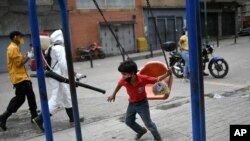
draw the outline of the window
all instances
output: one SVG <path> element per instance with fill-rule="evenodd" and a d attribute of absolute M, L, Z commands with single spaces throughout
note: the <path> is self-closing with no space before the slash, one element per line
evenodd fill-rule
<path fill-rule="evenodd" d="M 135 8 L 135 0 L 96 0 L 96 1 L 101 9 L 124 9 Z M 93 0 L 76 0 L 77 9 L 96 9 L 95 5 L 94 4 Z"/>

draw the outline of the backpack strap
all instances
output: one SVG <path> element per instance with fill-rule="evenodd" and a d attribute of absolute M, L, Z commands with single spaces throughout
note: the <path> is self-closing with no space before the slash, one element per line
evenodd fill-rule
<path fill-rule="evenodd" d="M 54 65 L 53 65 L 52 69 L 54 69 L 54 68 L 58 62 L 58 59 Z"/>
<path fill-rule="evenodd" d="M 55 64 L 51 67 L 51 51 L 53 46 L 51 46 L 48 50 L 47 55 L 46 53 L 45 60 L 47 61 L 48 67 L 45 69 L 49 70 L 53 70 L 56 65 L 57 65 L 58 61 L 58 59 Z"/>

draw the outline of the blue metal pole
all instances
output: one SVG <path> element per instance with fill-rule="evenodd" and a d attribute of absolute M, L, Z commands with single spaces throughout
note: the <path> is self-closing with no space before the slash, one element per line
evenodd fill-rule
<path fill-rule="evenodd" d="M 72 102 L 72 106 L 73 110 L 75 127 L 77 141 L 82 141 L 81 127 L 79 117 L 79 112 L 77 98 L 76 90 L 76 86 L 74 76 L 74 71 L 72 57 L 71 45 L 70 38 L 69 25 L 67 11 L 66 7 L 65 0 L 58 0 L 60 6 L 61 12 L 61 16 L 64 36 L 65 44 L 65 48 L 67 63 L 69 79 L 70 89 Z"/>
<path fill-rule="evenodd" d="M 188 35 L 189 43 L 189 52 L 190 66 L 190 70 L 191 86 L 190 84 L 191 90 L 191 97 L 192 117 L 193 139 L 193 141 L 206 141 L 205 120 L 205 116 L 204 89 L 202 67 L 201 46 L 200 22 L 200 1 L 198 0 L 186 0 L 187 20 Z"/>
<path fill-rule="evenodd" d="M 46 140 L 47 141 L 53 141 L 53 138 L 51 126 L 50 117 L 48 105 L 48 100 L 47 96 L 46 87 L 45 81 L 43 64 L 42 60 L 41 49 L 39 34 L 38 22 L 36 12 L 36 1 L 34 0 L 29 0 L 29 18 L 30 22 L 31 32 L 32 41 L 34 49 L 34 55 L 36 62 L 36 67 L 37 75 L 40 97 L 43 119 L 45 128 Z"/>

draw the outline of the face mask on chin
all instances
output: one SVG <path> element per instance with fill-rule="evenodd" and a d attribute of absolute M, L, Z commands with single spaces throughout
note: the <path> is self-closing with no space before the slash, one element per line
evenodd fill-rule
<path fill-rule="evenodd" d="M 24 43 L 24 38 L 20 38 L 19 41 L 20 45 L 23 45 Z"/>
<path fill-rule="evenodd" d="M 24 43 L 24 38 L 22 37 L 16 37 L 15 36 L 14 41 L 17 45 L 23 45 Z"/>

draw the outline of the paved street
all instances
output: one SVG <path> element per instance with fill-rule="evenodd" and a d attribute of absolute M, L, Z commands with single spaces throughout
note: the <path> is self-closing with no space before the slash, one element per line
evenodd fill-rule
<path fill-rule="evenodd" d="M 250 124 L 250 110 L 248 110 L 250 103 L 250 77 L 249 72 L 250 68 L 249 64 L 250 56 L 250 42 L 249 37 L 241 37 L 237 40 L 237 44 L 233 44 L 233 39 L 221 41 L 219 48 L 215 48 L 215 55 L 223 56 L 229 65 L 229 73 L 224 79 L 214 79 L 211 75 L 204 77 L 205 106 L 206 108 L 206 133 L 207 141 L 229 141 L 229 124 Z M 86 83 L 106 90 L 106 95 L 83 88 L 77 88 L 78 100 L 80 116 L 84 117 L 85 121 L 82 125 L 82 133 L 84 141 L 132 141 L 134 134 L 123 122 L 125 112 L 127 105 L 127 96 L 124 88 L 119 92 L 115 103 L 106 103 L 107 96 L 111 94 L 120 76 L 117 67 L 122 60 L 121 56 L 116 56 L 107 58 L 100 60 L 94 60 L 94 68 L 90 68 L 90 62 L 78 62 L 74 63 L 75 71 L 88 75 L 86 79 L 82 81 Z M 192 135 L 191 105 L 190 100 L 190 87 L 189 83 L 182 83 L 180 79 L 175 78 L 170 98 L 163 101 L 150 101 L 150 107 L 152 118 L 156 124 L 165 141 L 169 140 L 174 141 L 192 141 Z M 30 119 L 27 107 L 27 103 L 25 103 L 16 114 L 9 119 L 7 125 L 8 131 L 4 132 L 0 132 L 0 141 L 45 141 L 45 136 L 30 123 Z M 61 141 L 76 140 L 75 135 L 75 129 L 68 126 L 68 119 L 64 109 L 59 109 L 57 114 L 51 117 L 54 134 L 54 141 Z M 0 75 L 0 112 L 4 111 L 10 99 L 13 95 L 14 91 L 5 72 Z M 163 56 L 158 51 L 155 57 L 147 59 L 142 59 L 147 53 L 132 54 L 131 57 L 135 57 L 140 56 L 140 60 L 135 60 L 140 68 L 148 61 L 158 60 L 164 62 Z M 39 105 L 40 103 L 36 78 L 32 78 L 33 86 L 36 93 L 36 98 Z M 141 140 L 146 141 L 152 140 L 152 135 L 148 132 Z M 50 86 L 47 85 L 47 92 L 50 93 Z"/>

